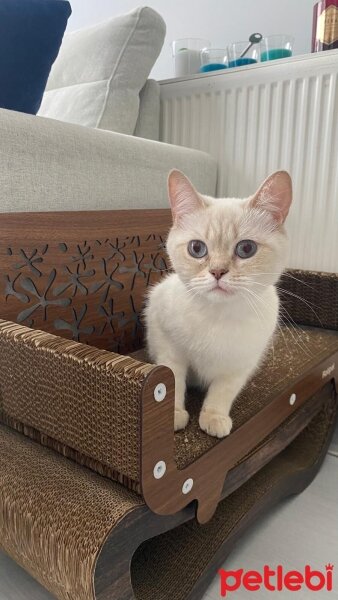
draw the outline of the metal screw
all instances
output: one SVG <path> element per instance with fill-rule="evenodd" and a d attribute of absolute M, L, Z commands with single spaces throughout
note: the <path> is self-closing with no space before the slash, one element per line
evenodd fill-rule
<path fill-rule="evenodd" d="M 166 471 L 166 464 L 164 461 L 161 461 L 157 462 L 153 470 L 153 474 L 155 479 L 159 479 L 163 477 Z"/>
<path fill-rule="evenodd" d="M 154 397 L 157 402 L 160 402 L 164 400 L 165 399 L 167 390 L 166 391 L 166 386 L 164 383 L 161 383 L 157 384 L 154 390 Z"/>
<path fill-rule="evenodd" d="M 187 494 L 191 491 L 193 487 L 193 483 L 194 483 L 192 478 L 188 478 L 184 483 L 182 487 L 182 492 L 183 494 Z"/>
<path fill-rule="evenodd" d="M 297 397 L 295 393 L 294 393 L 290 396 L 289 401 L 289 403 L 291 406 L 295 404 L 296 400 Z"/>

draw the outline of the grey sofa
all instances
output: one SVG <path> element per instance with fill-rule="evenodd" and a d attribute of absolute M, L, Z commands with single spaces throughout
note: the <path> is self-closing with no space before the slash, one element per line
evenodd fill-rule
<path fill-rule="evenodd" d="M 217 171 L 215 160 L 203 152 L 127 135 L 65 123 L 42 117 L 36 117 L 0 109 L 0 187 L 1 193 L 0 212 L 18 211 L 85 210 L 168 207 L 166 181 L 169 170 L 175 167 L 185 172 L 202 193 L 215 194 Z"/>

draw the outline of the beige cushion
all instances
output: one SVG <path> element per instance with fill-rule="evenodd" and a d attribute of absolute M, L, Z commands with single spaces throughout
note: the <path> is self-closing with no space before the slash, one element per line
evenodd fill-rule
<path fill-rule="evenodd" d="M 148 79 L 145 85 L 140 92 L 140 102 L 139 113 L 134 133 L 135 136 L 155 140 L 159 140 L 160 112 L 160 85 L 154 80 Z"/>
<path fill-rule="evenodd" d="M 53 67 L 38 115 L 95 128 L 100 128 L 129 134 L 133 134 L 137 121 L 139 109 L 139 93 L 144 85 L 163 44 L 165 33 L 165 25 L 162 17 L 151 8 L 140 7 L 127 14 L 114 18 L 90 28 L 70 33 L 65 36 L 59 55 Z"/>

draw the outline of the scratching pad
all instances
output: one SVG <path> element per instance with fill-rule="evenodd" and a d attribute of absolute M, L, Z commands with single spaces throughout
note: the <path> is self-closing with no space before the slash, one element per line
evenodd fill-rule
<path fill-rule="evenodd" d="M 2 382 L 2 393 L 0 399 L 0 414 L 2 421 L 46 445 L 110 478 L 118 481 L 140 493 L 141 467 L 141 398 L 142 384 L 156 366 L 141 361 L 146 360 L 144 351 L 134 353 L 132 358 L 97 349 L 7 322 L 0 322 L 0 374 Z M 338 332 L 312 328 L 291 327 L 284 325 L 279 327 L 263 363 L 253 378 L 235 401 L 231 413 L 234 431 L 259 412 L 307 371 L 338 350 Z M 187 407 L 192 418 L 185 430 L 175 434 L 175 460 L 179 469 L 184 468 L 219 443 L 218 439 L 206 434 L 199 428 L 198 417 L 204 395 L 196 390 L 189 390 L 187 397 Z"/>
<path fill-rule="evenodd" d="M 119 520 L 142 504 L 141 498 L 123 487 L 85 469 L 17 433 L 1 426 L 0 445 L 0 526 L 1 532 L 0 545 L 15 560 L 22 565 L 43 585 L 59 598 L 66 600 L 87 600 L 92 597 L 92 575 L 95 559 L 108 532 L 118 524 Z"/>
<path fill-rule="evenodd" d="M 318 362 L 321 355 L 329 354 L 338 349 L 338 333 L 312 328 L 306 328 L 282 326 L 275 335 L 273 344 L 270 348 L 264 361 L 258 372 L 248 384 L 235 401 L 231 411 L 234 431 L 270 402 L 272 398 L 282 391 L 286 384 L 300 376 L 305 370 Z M 175 433 L 175 457 L 179 468 L 183 468 L 218 443 L 218 440 L 201 432 L 198 423 L 199 410 L 203 399 L 203 394 L 190 391 L 187 404 L 189 412 L 192 417 L 187 430 Z"/>

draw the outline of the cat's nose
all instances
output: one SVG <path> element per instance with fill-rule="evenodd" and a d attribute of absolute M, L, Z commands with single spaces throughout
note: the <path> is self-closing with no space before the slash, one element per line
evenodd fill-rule
<path fill-rule="evenodd" d="M 228 270 L 222 269 L 214 269 L 209 272 L 214 276 L 216 280 L 218 280 L 224 275 L 228 272 Z"/>

